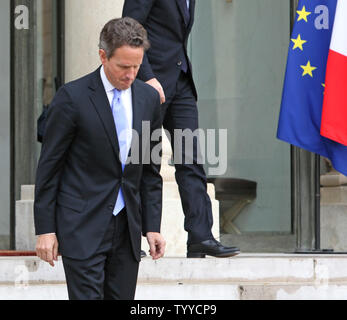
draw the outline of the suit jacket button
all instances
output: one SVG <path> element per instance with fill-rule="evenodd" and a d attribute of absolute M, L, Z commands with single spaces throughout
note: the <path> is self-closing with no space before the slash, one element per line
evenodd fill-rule
<path fill-rule="evenodd" d="M 179 61 L 177 64 L 177 66 L 181 66 L 182 65 L 182 61 Z"/>

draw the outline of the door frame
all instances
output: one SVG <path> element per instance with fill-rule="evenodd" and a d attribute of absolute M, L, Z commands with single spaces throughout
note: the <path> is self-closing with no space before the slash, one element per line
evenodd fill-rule
<path fill-rule="evenodd" d="M 36 98 L 35 85 L 36 34 L 37 22 L 34 18 L 36 13 L 36 1 L 26 0 L 11 0 L 11 26 L 10 30 L 11 34 L 11 97 L 10 101 L 11 109 L 11 116 L 10 143 L 11 147 L 10 158 L 11 167 L 10 192 L 10 249 L 15 251 L 16 201 L 20 199 L 20 191 L 22 185 L 34 185 L 35 179 L 38 156 L 36 137 L 36 118 L 38 117 L 35 105 Z M 64 43 L 65 25 L 65 0 L 54 0 L 56 14 L 55 18 L 57 22 L 56 39 L 55 47 L 57 51 L 56 68 L 58 77 L 61 83 L 64 83 L 65 53 Z M 28 7 L 29 11 L 29 29 L 24 31 L 16 29 L 14 25 L 15 16 L 14 12 L 17 5 L 24 5 Z M 31 133 L 24 137 L 23 132 Z"/>

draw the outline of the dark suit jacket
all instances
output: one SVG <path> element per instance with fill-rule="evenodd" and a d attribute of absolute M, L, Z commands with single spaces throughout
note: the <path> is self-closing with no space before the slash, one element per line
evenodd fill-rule
<path fill-rule="evenodd" d="M 111 220 L 119 189 L 122 186 L 127 212 L 129 230 L 134 253 L 137 260 L 140 260 L 141 240 L 141 232 L 160 232 L 162 201 L 162 180 L 156 166 L 149 164 L 128 164 L 123 174 L 119 157 L 119 149 L 116 130 L 109 102 L 101 80 L 100 69 L 80 79 L 65 85 L 57 93 L 49 109 L 47 123 L 36 180 L 34 211 L 36 234 L 56 233 L 59 241 L 59 252 L 64 256 L 81 260 L 90 257 L 97 249 Z M 138 133 L 141 142 L 142 121 L 150 121 L 152 131 L 161 127 L 160 118 L 160 99 L 158 93 L 151 87 L 137 79 L 132 86 L 134 128 Z M 142 159 L 142 153 L 156 147 L 156 142 L 145 141 L 146 146 L 139 145 L 139 158 Z"/>
<path fill-rule="evenodd" d="M 191 77 L 194 94 L 197 99 L 197 95 L 192 76 L 192 68 L 187 55 L 187 41 L 194 22 L 195 4 L 195 0 L 190 0 L 190 14 L 191 18 L 189 22 L 185 20 L 184 9 L 180 0 L 125 0 L 123 11 L 123 17 L 127 16 L 135 19 L 143 25 L 148 33 L 148 37 L 151 43 L 151 47 L 146 54 L 138 76 L 139 79 L 146 81 L 156 77 L 162 85 L 166 94 L 169 94 L 170 89 L 176 84 L 181 71 L 180 61 L 186 56 L 189 67 L 188 75 Z"/>

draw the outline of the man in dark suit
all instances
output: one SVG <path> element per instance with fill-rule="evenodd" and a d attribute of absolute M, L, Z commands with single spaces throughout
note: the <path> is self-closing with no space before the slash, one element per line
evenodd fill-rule
<path fill-rule="evenodd" d="M 151 132 L 161 128 L 160 97 L 156 90 L 136 78 L 146 50 L 149 46 L 146 32 L 142 26 L 131 18 L 110 20 L 101 31 L 99 53 L 102 65 L 98 70 L 82 78 L 65 85 L 58 91 L 49 109 L 40 160 L 37 171 L 34 210 L 36 233 L 38 237 L 36 249 L 38 257 L 54 266 L 59 251 L 62 255 L 70 299 L 134 299 L 141 250 L 141 233 L 148 238 L 152 259 L 158 259 L 164 255 L 165 242 L 160 233 L 162 202 L 162 181 L 157 167 L 152 162 L 138 163 L 128 161 L 134 151 L 139 159 L 143 159 L 142 154 L 156 147 L 159 142 L 145 141 L 145 145 L 137 144 L 141 140 L 142 124 L 145 120 L 150 126 Z"/>
<path fill-rule="evenodd" d="M 151 46 L 145 55 L 143 63 L 138 74 L 138 78 L 153 86 L 160 93 L 162 105 L 163 127 L 174 137 L 174 130 L 178 129 L 195 131 L 198 127 L 197 93 L 192 76 L 192 67 L 187 54 L 187 41 L 194 22 L 195 0 L 125 0 L 123 11 L 123 17 L 132 17 L 142 24 L 147 31 Z M 203 166 L 198 162 L 197 139 L 195 139 L 193 145 L 188 147 L 193 148 L 193 161 L 184 161 L 190 156 L 185 154 L 185 142 L 176 144 L 182 146 L 181 150 L 174 150 L 176 139 L 171 139 L 172 149 L 180 154 L 177 159 L 183 159 L 183 164 L 175 162 L 176 172 L 176 180 L 178 184 L 185 218 L 185 229 L 188 233 L 187 252 L 187 257 L 204 257 L 208 255 L 219 257 L 230 257 L 239 253 L 239 249 L 235 247 L 226 247 L 215 240 L 211 232 L 213 222 L 211 202 L 207 192 L 207 186 L 206 177 Z"/>

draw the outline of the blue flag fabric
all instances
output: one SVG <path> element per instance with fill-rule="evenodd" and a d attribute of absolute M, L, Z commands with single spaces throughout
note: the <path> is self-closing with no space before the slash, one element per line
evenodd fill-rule
<path fill-rule="evenodd" d="M 277 138 L 296 146 L 315 153 L 330 159 L 335 169 L 347 176 L 347 147 L 323 137 L 320 133 L 322 109 L 324 96 L 324 87 L 327 62 L 334 21 L 337 0 L 301 0 L 298 5 L 296 17 L 290 43 L 282 100 L 278 129 Z"/>

